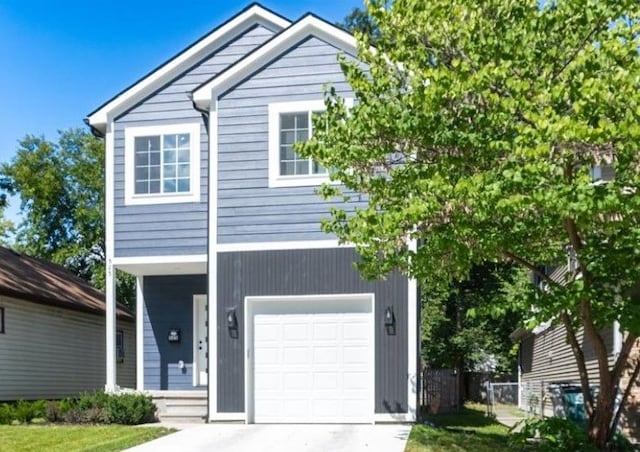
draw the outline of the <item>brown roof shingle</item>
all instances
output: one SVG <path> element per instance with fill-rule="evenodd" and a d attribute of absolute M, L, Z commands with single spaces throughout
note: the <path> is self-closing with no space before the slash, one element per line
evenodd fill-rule
<path fill-rule="evenodd" d="M 53 263 L 27 256 L 5 247 L 0 247 L 0 294 L 39 303 L 98 314 L 105 314 L 105 297 L 103 293 L 61 266 Z M 118 303 L 117 314 L 119 318 L 133 320 L 133 314 L 123 306 Z"/>

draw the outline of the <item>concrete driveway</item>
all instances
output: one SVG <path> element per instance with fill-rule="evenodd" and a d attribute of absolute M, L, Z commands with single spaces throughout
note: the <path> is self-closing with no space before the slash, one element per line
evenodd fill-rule
<path fill-rule="evenodd" d="M 332 425 L 250 424 L 209 424 L 191 427 L 133 448 L 129 451 L 142 452 L 176 451 L 181 452 L 201 451 L 234 452 L 352 452 L 364 451 L 373 452 L 403 452 L 411 429 L 411 425 L 389 424 L 367 425 Z"/>

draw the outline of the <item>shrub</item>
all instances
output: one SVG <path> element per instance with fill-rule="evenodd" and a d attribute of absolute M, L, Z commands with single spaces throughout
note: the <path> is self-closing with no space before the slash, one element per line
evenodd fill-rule
<path fill-rule="evenodd" d="M 81 422 L 85 423 L 98 424 L 102 424 L 109 423 L 109 419 L 105 408 L 88 408 L 82 412 L 82 417 Z"/>
<path fill-rule="evenodd" d="M 48 421 L 53 423 L 58 422 L 63 420 L 63 414 L 61 411 L 59 403 L 56 401 L 47 401 L 45 409 L 45 416 Z"/>
<path fill-rule="evenodd" d="M 0 405 L 0 425 L 5 424 L 10 424 L 13 419 L 13 410 L 12 406 L 6 403 L 4 403 Z"/>
<path fill-rule="evenodd" d="M 13 419 L 23 423 L 28 423 L 35 418 L 41 418 L 46 416 L 46 402 L 43 400 L 34 401 L 30 402 L 30 401 L 19 400 L 13 408 Z"/>
<path fill-rule="evenodd" d="M 533 440 L 537 440 L 537 446 L 536 450 L 545 451 L 578 451 L 589 452 L 598 450 L 588 441 L 587 433 L 570 420 L 557 417 L 544 418 L 546 419 L 532 418 L 526 419 L 516 425 L 522 426 L 521 431 L 512 433 L 510 441 L 510 446 L 515 449 L 520 449 L 524 448 Z"/>
<path fill-rule="evenodd" d="M 82 394 L 76 401 L 75 406 L 82 411 L 90 409 L 105 409 L 107 405 L 109 398 L 113 396 L 102 391 L 93 391 L 95 392 L 86 393 Z"/>
<path fill-rule="evenodd" d="M 139 394 L 118 394 L 109 396 L 107 402 L 106 411 L 109 422 L 118 424 L 133 425 L 155 421 L 156 407 L 150 396 Z"/>
<path fill-rule="evenodd" d="M 79 424 L 83 422 L 83 412 L 80 410 L 76 408 L 70 408 L 64 415 L 64 421 L 71 424 Z"/>

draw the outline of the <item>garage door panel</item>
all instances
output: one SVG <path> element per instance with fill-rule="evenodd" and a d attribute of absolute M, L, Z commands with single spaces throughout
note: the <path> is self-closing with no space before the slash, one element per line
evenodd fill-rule
<path fill-rule="evenodd" d="M 273 346 L 264 346 L 260 348 L 260 353 L 255 355 L 255 362 L 256 366 L 271 365 L 278 365 L 280 362 L 280 348 Z"/>
<path fill-rule="evenodd" d="M 308 329 L 308 322 L 299 322 L 301 323 L 289 324 L 284 324 L 282 329 L 283 333 L 283 340 L 288 341 L 307 341 L 309 332 Z"/>
<path fill-rule="evenodd" d="M 285 345 L 282 351 L 283 353 L 283 361 L 282 359 L 284 365 L 302 365 L 307 366 L 310 362 L 309 349 L 306 347 L 293 347 Z"/>
<path fill-rule="evenodd" d="M 322 340 L 337 340 L 339 331 L 338 325 L 334 323 L 327 324 L 313 324 L 313 338 L 315 341 Z"/>
<path fill-rule="evenodd" d="M 284 375 L 284 384 L 285 388 L 289 391 L 294 391 L 299 390 L 307 392 L 308 388 L 314 386 L 313 374 L 310 372 L 289 372 Z"/>
<path fill-rule="evenodd" d="M 282 379 L 281 372 L 278 370 L 270 372 L 266 371 L 262 371 L 256 372 L 255 381 L 255 386 L 256 390 L 259 390 L 262 394 L 266 394 L 266 391 L 276 391 L 280 392 L 282 389 Z"/>
<path fill-rule="evenodd" d="M 373 417 L 373 342 L 372 311 L 363 309 L 361 305 L 355 305 L 356 312 L 314 312 L 310 306 L 292 306 L 298 313 L 287 314 L 282 304 L 275 307 L 273 314 L 263 305 L 259 314 L 253 315 L 254 331 L 254 422 L 371 422 Z"/>
<path fill-rule="evenodd" d="M 365 364 L 369 362 L 369 347 L 364 345 L 358 346 L 345 346 L 343 349 L 343 362 L 347 365 L 354 365 Z"/>

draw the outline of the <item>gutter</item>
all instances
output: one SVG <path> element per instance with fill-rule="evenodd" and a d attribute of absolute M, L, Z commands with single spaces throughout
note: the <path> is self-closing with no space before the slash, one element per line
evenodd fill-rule
<path fill-rule="evenodd" d="M 92 125 L 91 126 L 89 119 L 84 117 L 83 121 L 90 129 L 92 134 L 96 137 L 99 138 L 103 138 L 106 136 L 102 132 Z"/>

